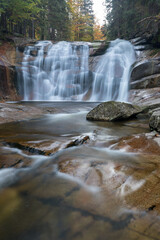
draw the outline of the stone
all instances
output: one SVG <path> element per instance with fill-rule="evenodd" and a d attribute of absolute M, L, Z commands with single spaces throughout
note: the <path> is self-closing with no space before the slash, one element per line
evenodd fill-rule
<path fill-rule="evenodd" d="M 133 82 L 152 75 L 159 74 L 160 76 L 160 60 L 158 59 L 152 59 L 145 61 L 141 61 L 134 65 L 134 66 L 131 72 L 131 82 Z"/>
<path fill-rule="evenodd" d="M 44 114 L 51 114 L 59 112 L 58 109 L 49 107 L 48 108 L 40 105 L 38 106 L 34 106 L 27 104 L 28 105 L 24 105 L 16 103 L 15 104 L 11 103 L 0 103 L 0 124 L 3 123 L 5 123 L 17 121 L 30 119 L 37 118 L 43 115 Z"/>
<path fill-rule="evenodd" d="M 116 142 L 118 143 L 113 144 L 112 150 L 123 150 L 127 152 L 137 153 L 141 154 L 145 154 L 160 155 L 160 136 L 155 132 L 150 132 L 152 133 L 139 134 L 123 137 Z"/>
<path fill-rule="evenodd" d="M 160 108 L 160 88 L 150 88 L 146 89 L 142 89 L 130 90 L 129 101 L 136 105 L 140 105 L 141 107 L 146 108 L 149 110 L 147 111 L 153 110 L 159 108 Z M 150 113 L 149 115 L 151 115 Z"/>
<path fill-rule="evenodd" d="M 38 51 L 36 50 L 31 50 L 30 54 L 32 55 L 30 56 L 37 57 L 38 53 Z"/>
<path fill-rule="evenodd" d="M 0 61 L 0 80 L 1 78 L 0 85 L 0 99 L 3 100 L 10 100 L 10 99 L 14 100 L 18 100 L 18 98 L 16 86 L 16 72 L 15 68 L 11 66 L 7 66 Z"/>
<path fill-rule="evenodd" d="M 86 143 L 90 140 L 89 136 L 80 136 L 80 137 L 68 143 L 65 147 L 65 148 L 76 147 L 74 146 L 79 146 Z"/>
<path fill-rule="evenodd" d="M 160 111 L 155 111 L 151 116 L 149 121 L 149 125 L 151 130 L 155 130 L 159 132 L 160 132 Z"/>
<path fill-rule="evenodd" d="M 160 74 L 154 74 L 156 75 L 151 75 L 140 79 L 132 82 L 130 84 L 130 88 L 133 89 L 140 89 L 153 88 L 160 87 Z"/>
<path fill-rule="evenodd" d="M 142 112 L 142 108 L 138 106 L 127 103 L 122 102 L 108 101 L 110 102 L 105 102 L 100 104 L 89 112 L 87 115 L 87 120 L 96 121 L 115 121 L 128 119 L 134 117 L 138 114 Z"/>

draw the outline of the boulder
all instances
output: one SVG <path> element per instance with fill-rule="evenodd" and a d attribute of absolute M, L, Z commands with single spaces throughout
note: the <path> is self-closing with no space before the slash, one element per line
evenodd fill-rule
<path fill-rule="evenodd" d="M 154 111 L 150 118 L 149 123 L 150 128 L 151 130 L 155 130 L 159 132 L 160 132 L 160 110 L 158 111 Z"/>
<path fill-rule="evenodd" d="M 127 103 L 122 102 L 108 101 L 110 102 L 105 102 L 100 104 L 89 112 L 87 115 L 87 120 L 96 121 L 115 121 L 128 119 L 134 117 L 138 114 L 142 112 L 142 108 L 141 108 L 138 106 Z"/>

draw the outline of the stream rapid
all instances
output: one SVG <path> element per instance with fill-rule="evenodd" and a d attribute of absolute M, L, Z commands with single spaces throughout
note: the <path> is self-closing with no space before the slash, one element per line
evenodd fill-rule
<path fill-rule="evenodd" d="M 131 221 L 138 219 L 139 225 L 150 224 L 154 222 L 160 223 L 160 219 L 155 216 L 150 216 L 148 212 L 138 211 L 127 203 L 127 197 L 133 194 L 141 188 L 145 183 L 144 177 L 137 177 L 131 172 L 141 169 L 141 156 L 135 153 L 128 153 L 125 149 L 115 150 L 112 148 L 119 138 L 148 131 L 141 127 L 135 126 L 135 122 L 141 123 L 142 120 L 134 120 L 127 122 L 114 123 L 100 122 L 92 122 L 86 121 L 86 114 L 99 103 L 80 103 L 72 102 L 40 103 L 22 103 L 25 104 L 30 104 L 35 106 L 40 104 L 46 107 L 57 107 L 60 113 L 45 115 L 38 119 L 29 120 L 18 122 L 3 124 L 0 125 L 0 135 L 1 139 L 0 154 L 1 159 L 12 159 L 16 157 L 21 165 L 24 159 L 30 164 L 21 168 L 1 168 L 0 173 L 0 240 L 34 240 L 62 240 L 75 240 L 82 239 L 87 240 L 108 239 L 112 240 L 123 239 L 141 239 L 144 233 L 143 228 L 137 234 L 137 229 Z M 41 154 L 30 152 L 5 144 L 10 142 L 21 144 L 53 153 L 45 156 Z M 80 136 L 89 136 L 89 141 L 81 145 L 68 148 L 63 148 L 66 144 L 78 138 Z M 145 239 L 150 239 L 151 234 L 148 233 L 149 238 Z"/>

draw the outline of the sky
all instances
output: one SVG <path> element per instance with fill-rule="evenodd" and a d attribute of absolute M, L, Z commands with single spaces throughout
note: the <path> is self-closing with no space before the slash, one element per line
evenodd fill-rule
<path fill-rule="evenodd" d="M 105 18 L 105 14 L 106 16 L 105 11 L 105 6 L 103 5 L 105 2 L 105 0 L 93 0 L 94 6 L 93 4 L 93 9 L 96 17 L 99 21 L 100 25 L 103 25 L 104 22 L 103 21 Z"/>

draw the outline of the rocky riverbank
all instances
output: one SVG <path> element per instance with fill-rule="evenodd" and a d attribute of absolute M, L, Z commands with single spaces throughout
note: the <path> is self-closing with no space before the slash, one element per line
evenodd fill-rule
<path fill-rule="evenodd" d="M 33 106 L 29 104 L 26 105 L 21 103 L 16 102 L 18 103 L 0 103 L 0 124 L 4 123 L 20 121 L 25 120 L 36 118 L 43 116 L 45 114 L 51 114 L 59 112 L 59 110 L 55 108 L 46 107 L 38 105 L 39 106 Z"/>

